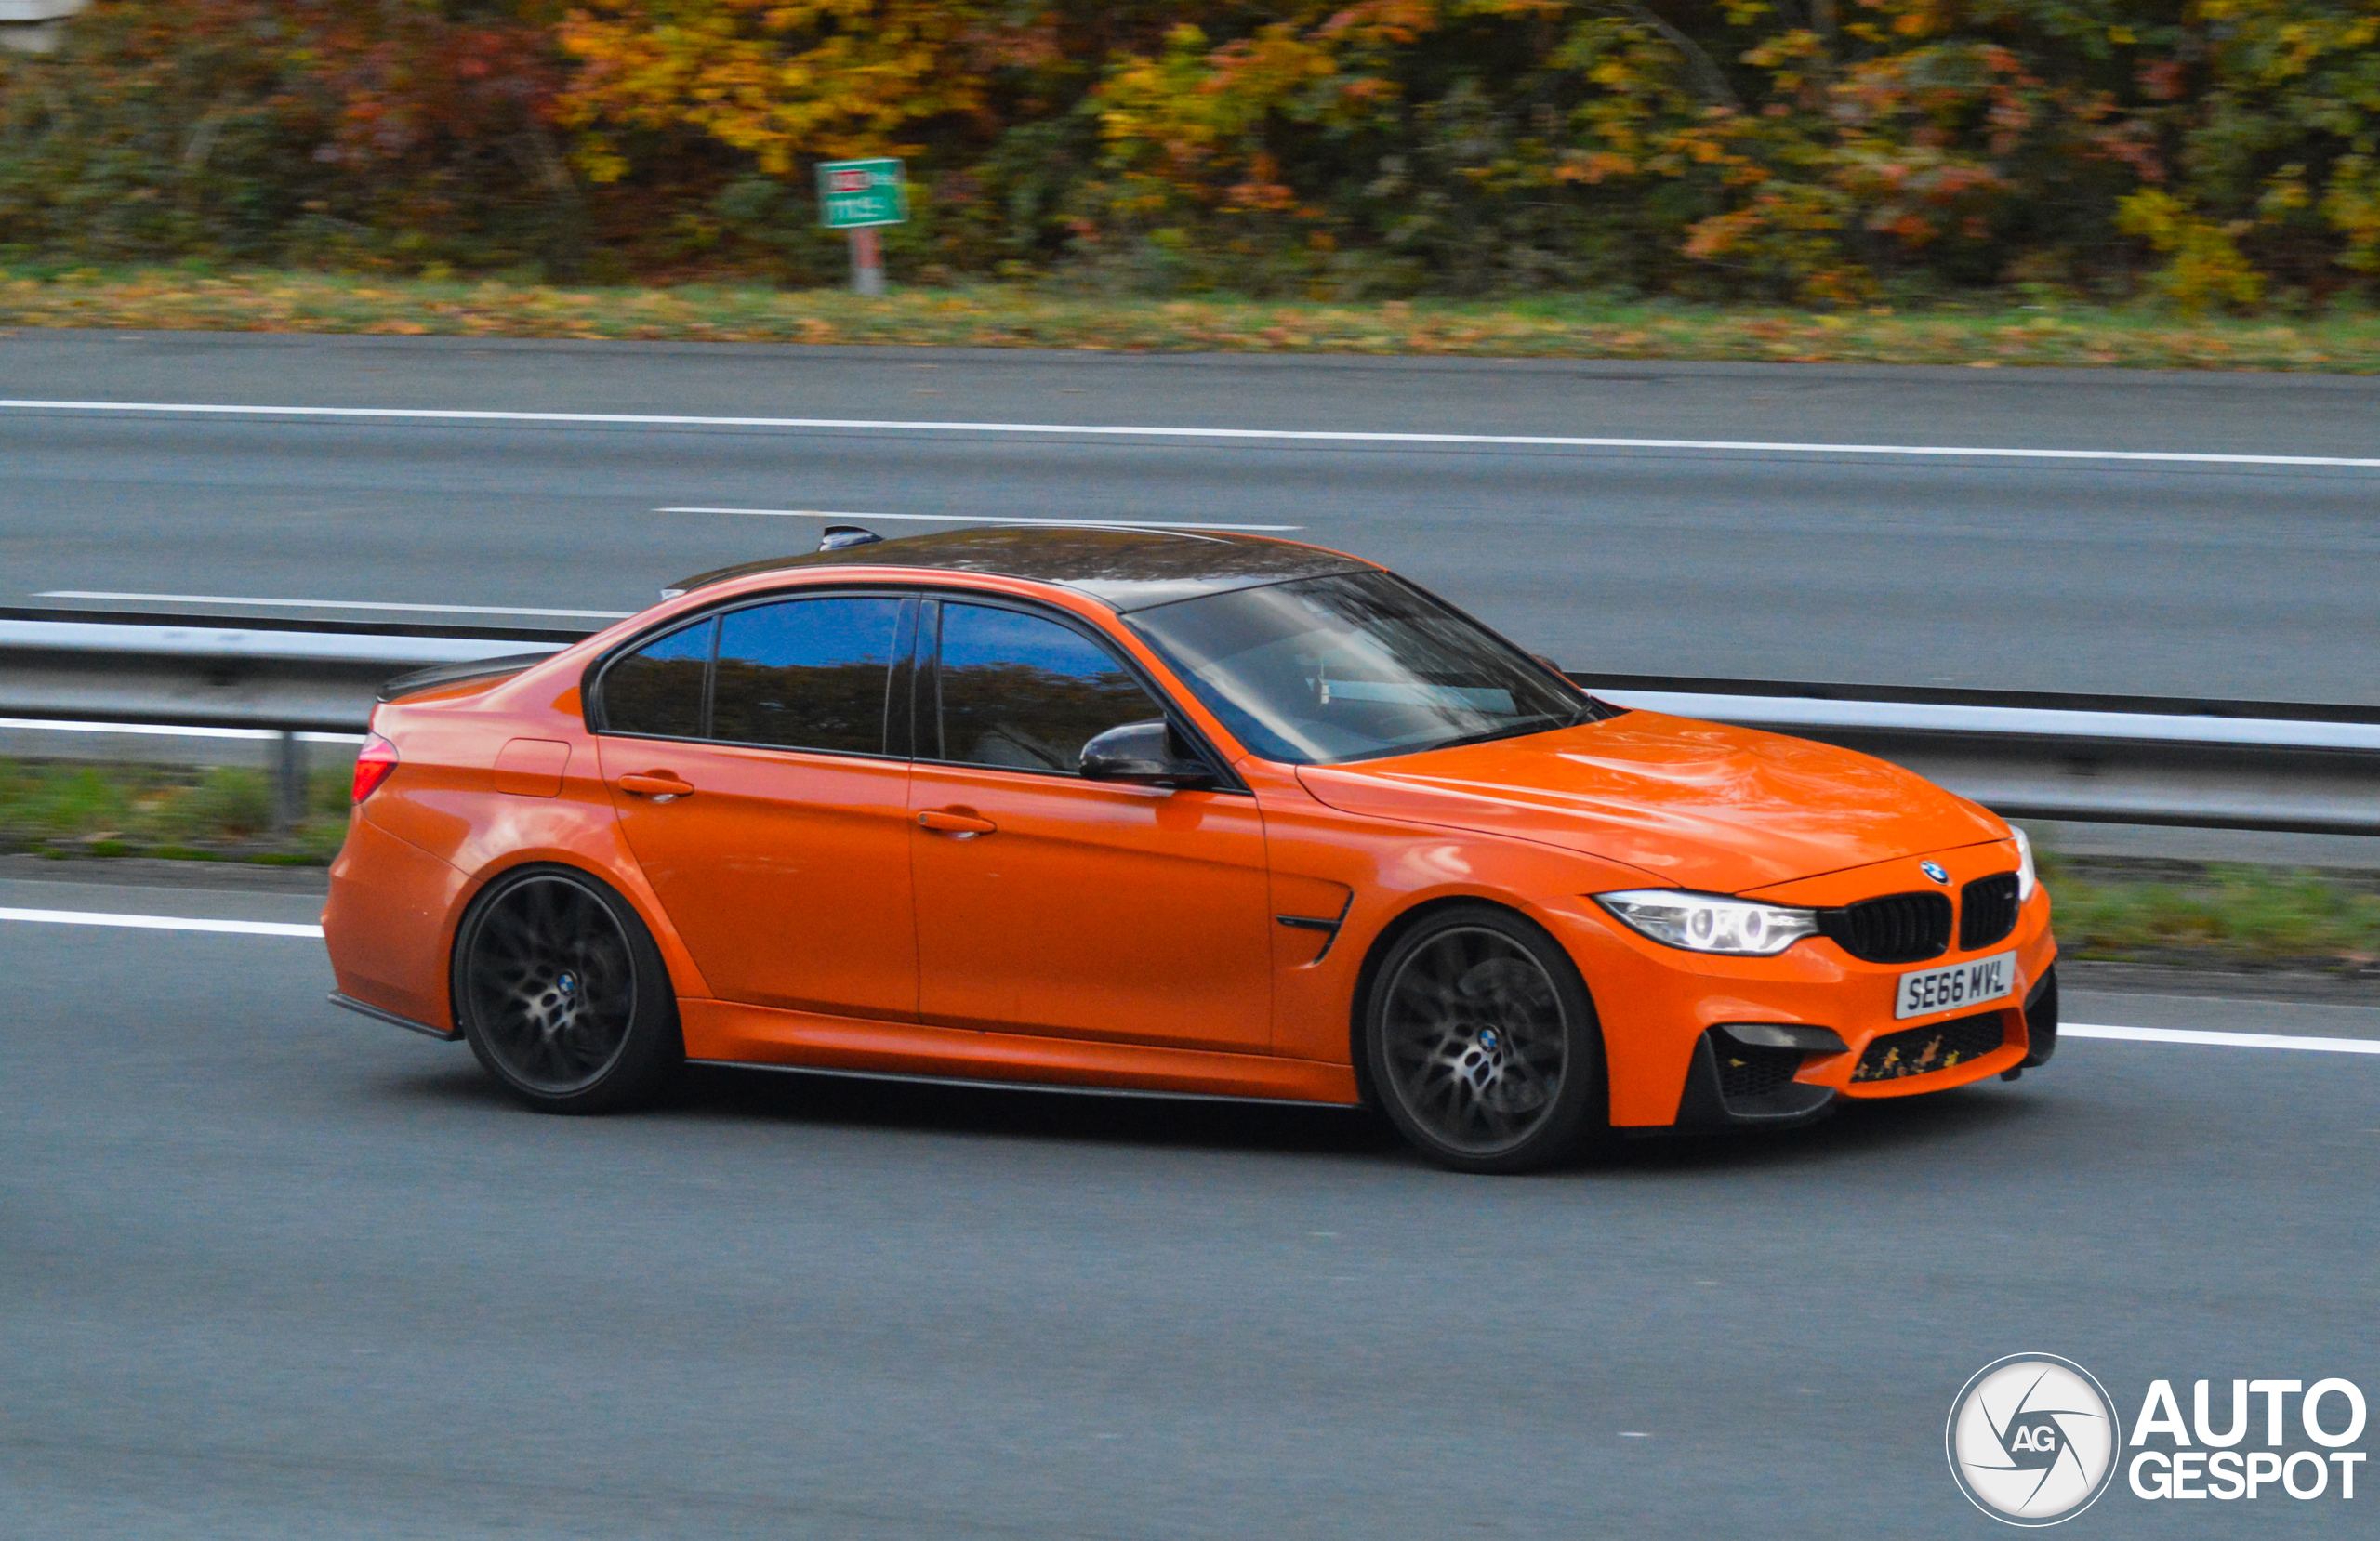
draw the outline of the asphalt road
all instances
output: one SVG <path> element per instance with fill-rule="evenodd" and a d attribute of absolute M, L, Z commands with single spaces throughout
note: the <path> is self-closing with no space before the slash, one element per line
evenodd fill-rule
<path fill-rule="evenodd" d="M 2046 1350 L 2088 1365 L 2131 1417 L 2149 1378 L 2343 1376 L 2380 1390 L 2371 1317 L 2380 1205 L 2380 1057 L 2078 1040 L 2025 1081 L 1855 1112 L 1792 1137 L 1648 1144 L 1583 1170 L 1523 1180 L 1440 1175 L 1350 1114 L 884 1087 L 753 1073 L 698 1073 L 658 1113 L 579 1122 L 522 1113 L 490 1091 L 466 1053 L 332 1010 L 317 942 L 0 923 L 0 1534 L 14 1538 L 623 1537 L 1476 1537 L 1997 1535 L 1946 1473 L 1942 1420 L 1965 1377 L 2002 1354 Z M 2073 1528 L 2076 1535 L 2369 1535 L 2370 1468 L 2355 1499 L 2149 1505 L 2116 1488 Z M 2380 1011 L 2082 995 L 2075 1019 L 2380 1038 Z M 303 920 L 308 898 L 7 882 L 0 904 Z"/>
<path fill-rule="evenodd" d="M 2378 468 L 1465 444 L 1278 442 L 880 429 L 328 420 L 0 410 L 0 604 L 54 589 L 631 611 L 681 573 L 813 544 L 818 521 L 656 508 L 750 507 L 919 516 L 1149 520 L 1272 524 L 1394 564 L 1572 667 L 1603 671 L 2380 703 Z M 25 331 L 0 340 L 0 397 L 34 400 L 1307 429 L 2353 456 L 2380 453 L 2380 381 L 2298 376 L 818 349 Z"/>

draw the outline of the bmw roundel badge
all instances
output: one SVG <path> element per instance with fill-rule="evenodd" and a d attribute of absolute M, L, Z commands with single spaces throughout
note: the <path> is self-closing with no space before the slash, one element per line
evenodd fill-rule
<path fill-rule="evenodd" d="M 1934 861 L 1926 860 L 1920 863 L 1921 869 L 1927 876 L 1938 884 L 1948 885 L 1950 876 L 1945 868 Z"/>

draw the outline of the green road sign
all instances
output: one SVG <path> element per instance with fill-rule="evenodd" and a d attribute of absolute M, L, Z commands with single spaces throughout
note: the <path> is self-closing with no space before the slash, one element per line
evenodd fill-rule
<path fill-rule="evenodd" d="M 817 168 L 819 198 L 823 226 L 831 229 L 853 229 L 901 223 L 906 219 L 906 191 L 903 165 L 898 159 L 882 158 L 820 164 Z"/>

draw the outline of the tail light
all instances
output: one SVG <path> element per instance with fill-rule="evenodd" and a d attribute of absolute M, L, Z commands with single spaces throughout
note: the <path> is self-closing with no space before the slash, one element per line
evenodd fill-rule
<path fill-rule="evenodd" d="M 398 755 L 395 745 L 384 737 L 374 733 L 368 735 L 357 757 L 352 786 L 352 802 L 360 804 L 382 784 L 398 766 Z"/>

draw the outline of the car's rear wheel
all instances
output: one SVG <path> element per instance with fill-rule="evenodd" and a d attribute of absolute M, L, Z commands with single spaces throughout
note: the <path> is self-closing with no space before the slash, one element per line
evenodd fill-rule
<path fill-rule="evenodd" d="M 457 934 L 452 990 L 459 1025 L 483 1068 L 518 1099 L 539 1111 L 574 1113 L 609 1111 L 646 1100 L 663 1089 L 683 1058 L 682 1042 L 665 966 L 648 930 L 627 902 L 600 882 L 569 868 L 540 866 L 522 869 L 496 880 L 472 906 Z"/>
<path fill-rule="evenodd" d="M 1608 1126 L 1600 1031 L 1586 988 L 1567 956 L 1540 929 L 1510 912 L 1486 905 L 1463 905 L 1430 915 L 1395 941 L 1371 974 L 1363 1015 L 1368 1079 L 1382 1110 L 1409 1141 L 1445 1166 L 1472 1172 L 1518 1172 L 1559 1162 Z"/>

